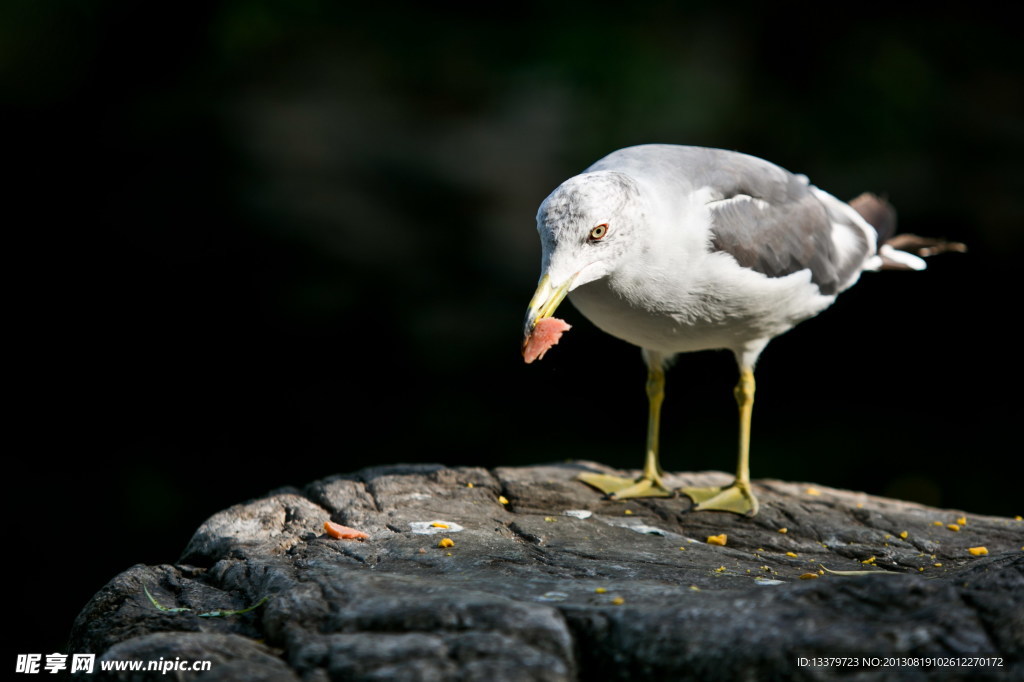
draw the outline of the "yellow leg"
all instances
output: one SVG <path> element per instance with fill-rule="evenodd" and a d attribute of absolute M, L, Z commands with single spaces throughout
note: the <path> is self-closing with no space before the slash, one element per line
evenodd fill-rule
<path fill-rule="evenodd" d="M 581 474 L 578 479 L 605 493 L 612 499 L 622 499 L 644 497 L 666 497 L 674 495 L 663 483 L 658 453 L 659 439 L 660 412 L 664 397 L 665 376 L 660 360 L 650 361 L 647 383 L 647 393 L 649 405 L 649 413 L 646 457 L 642 475 L 637 479 L 590 473 Z"/>
<path fill-rule="evenodd" d="M 756 514 L 759 508 L 759 504 L 751 489 L 749 469 L 749 456 L 751 417 L 754 399 L 755 385 L 753 370 L 749 368 L 742 368 L 739 381 L 734 391 L 739 410 L 740 431 L 739 436 L 739 449 L 736 479 L 731 485 L 723 488 L 716 487 L 702 488 L 692 487 L 682 489 L 696 504 L 696 511 L 711 510 L 727 511 L 752 516 Z"/>

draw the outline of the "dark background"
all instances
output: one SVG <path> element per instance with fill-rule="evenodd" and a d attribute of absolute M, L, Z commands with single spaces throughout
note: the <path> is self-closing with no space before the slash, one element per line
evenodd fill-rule
<path fill-rule="evenodd" d="M 6 211 L 10 421 L 6 484 L 5 610 L 18 631 L 5 643 L 21 654 L 61 651 L 74 614 L 110 578 L 133 563 L 174 563 L 195 527 L 212 513 L 270 490 L 374 464 L 421 461 L 492 466 L 584 458 L 639 468 L 647 415 L 639 351 L 597 331 L 567 304 L 560 312 L 575 328 L 542 363 L 526 367 L 519 356 L 522 317 L 540 272 L 534 213 L 550 189 L 606 153 L 632 143 L 665 142 L 735 148 L 777 162 L 843 199 L 867 190 L 886 194 L 899 209 L 902 230 L 968 241 L 971 253 L 934 259 L 927 272 L 868 274 L 830 310 L 771 344 L 760 360 L 753 438 L 753 476 L 810 481 L 989 514 L 1019 514 L 1019 258 L 1024 211 L 1024 93 L 1017 27 L 938 9 L 904 14 L 861 8 L 847 15 L 682 4 L 636 3 L 615 11 L 565 4 L 494 17 L 430 3 L 356 12 L 337 2 L 236 1 L 188 4 L 7 2 L 0 9 L 0 61 L 8 172 Z M 736 432 L 733 359 L 723 352 L 683 356 L 670 374 L 663 435 L 664 464 L 674 470 L 733 469 Z"/>

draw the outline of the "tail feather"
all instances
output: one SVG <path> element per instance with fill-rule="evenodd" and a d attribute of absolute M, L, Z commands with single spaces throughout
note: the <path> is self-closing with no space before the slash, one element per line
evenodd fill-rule
<path fill-rule="evenodd" d="M 909 233 L 895 235 L 884 242 L 892 248 L 913 253 L 921 257 L 928 257 L 947 252 L 967 252 L 966 244 L 935 238 L 923 237 Z"/>
<path fill-rule="evenodd" d="M 896 211 L 888 201 L 870 193 L 863 193 L 848 203 L 878 232 L 879 255 L 882 261 L 881 270 L 924 270 L 924 262 L 920 259 L 947 252 L 967 252 L 966 244 L 935 238 L 923 237 L 912 234 L 896 234 Z"/>

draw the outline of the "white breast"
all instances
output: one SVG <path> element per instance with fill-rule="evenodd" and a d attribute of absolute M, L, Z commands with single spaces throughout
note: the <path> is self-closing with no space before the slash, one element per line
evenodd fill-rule
<path fill-rule="evenodd" d="M 645 273 L 644 282 L 631 283 L 628 278 L 614 276 L 589 283 L 574 290 L 568 297 L 580 312 L 603 331 L 637 346 L 668 354 L 713 349 L 739 350 L 757 341 L 767 341 L 827 308 L 836 297 L 822 295 L 810 279 L 810 270 L 803 270 L 781 278 L 769 278 L 739 264 L 726 253 L 710 253 L 692 264 L 686 276 L 659 277 L 657 272 Z"/>

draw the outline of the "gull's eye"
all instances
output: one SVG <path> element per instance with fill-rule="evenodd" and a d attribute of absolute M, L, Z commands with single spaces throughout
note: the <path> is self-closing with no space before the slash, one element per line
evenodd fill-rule
<path fill-rule="evenodd" d="M 598 241 L 602 239 L 607 235 L 609 228 L 607 222 L 593 227 L 589 234 L 589 241 Z"/>

